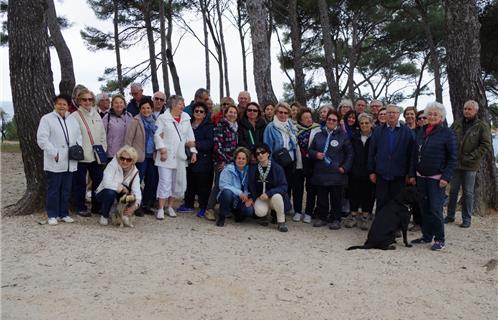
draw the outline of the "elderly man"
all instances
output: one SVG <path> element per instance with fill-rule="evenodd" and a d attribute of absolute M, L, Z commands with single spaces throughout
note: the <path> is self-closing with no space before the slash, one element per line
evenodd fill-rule
<path fill-rule="evenodd" d="M 450 191 L 447 215 L 445 219 L 445 223 L 455 222 L 455 213 L 458 195 L 461 186 L 463 190 L 462 221 L 459 227 L 468 228 L 471 226 L 471 221 L 474 199 L 474 185 L 477 171 L 479 168 L 482 157 L 491 150 L 491 138 L 490 129 L 488 125 L 477 117 L 479 106 L 476 101 L 470 100 L 464 104 L 463 111 L 463 117 L 460 121 L 455 121 L 451 127 L 454 131 L 457 138 L 458 147 L 457 162 L 457 166 L 450 184 Z"/>
<path fill-rule="evenodd" d="M 374 122 L 374 123 L 377 122 L 378 115 L 379 111 L 383 106 L 383 103 L 379 100 L 372 100 L 370 103 L 370 109 L 369 113 L 373 116 Z"/>
<path fill-rule="evenodd" d="M 371 138 L 370 143 L 368 159 L 368 165 L 369 177 L 372 182 L 376 184 L 376 199 L 377 203 L 376 207 L 377 213 L 390 200 L 395 198 L 399 192 L 404 189 L 410 167 L 410 163 L 414 142 L 414 135 L 412 131 L 399 121 L 400 111 L 396 105 L 391 104 L 387 106 L 387 122 L 375 130 Z"/>
<path fill-rule="evenodd" d="M 133 97 L 129 102 L 127 106 L 127 111 L 131 113 L 133 117 L 137 115 L 139 113 L 139 109 L 138 105 L 141 99 L 145 97 L 150 98 L 152 97 L 148 96 L 144 96 L 143 93 L 143 89 L 141 84 L 139 83 L 132 83 L 130 86 L 130 95 Z"/>
<path fill-rule="evenodd" d="M 108 94 L 103 92 L 103 93 L 98 94 L 96 97 L 96 101 L 97 109 L 101 118 L 103 118 L 110 108 L 110 99 Z"/>
<path fill-rule="evenodd" d="M 361 97 L 360 97 L 356 100 L 354 109 L 356 113 L 357 115 L 358 113 L 358 115 L 365 112 L 367 106 L 367 102 L 365 98 Z"/>
<path fill-rule="evenodd" d="M 183 111 L 187 113 L 192 117 L 193 115 L 193 105 L 198 102 L 201 102 L 206 104 L 210 98 L 210 95 L 208 90 L 203 88 L 200 88 L 196 90 L 194 97 L 194 99 L 189 105 L 185 106 L 184 110 Z"/>
<path fill-rule="evenodd" d="M 251 97 L 249 92 L 247 91 L 241 91 L 238 96 L 238 103 L 237 107 L 238 111 L 238 117 L 240 120 L 243 116 L 247 107 L 247 106 L 251 101 Z"/>
<path fill-rule="evenodd" d="M 153 94 L 153 105 L 154 103 L 153 110 L 153 115 L 156 120 L 158 118 L 160 114 L 164 113 L 164 112 L 166 108 L 165 104 L 166 100 L 166 96 L 163 92 L 159 91 L 158 91 Z"/>

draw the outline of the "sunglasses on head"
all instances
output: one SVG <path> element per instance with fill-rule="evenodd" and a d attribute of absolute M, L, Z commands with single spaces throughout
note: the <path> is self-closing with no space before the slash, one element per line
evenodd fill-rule
<path fill-rule="evenodd" d="M 118 160 L 125 162 L 132 162 L 132 159 L 131 158 L 127 158 L 122 156 L 118 158 L 120 159 Z"/>

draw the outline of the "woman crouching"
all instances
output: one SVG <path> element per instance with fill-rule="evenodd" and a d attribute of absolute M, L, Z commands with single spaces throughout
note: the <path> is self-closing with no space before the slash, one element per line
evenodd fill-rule
<path fill-rule="evenodd" d="M 138 176 L 138 170 L 135 165 L 138 157 L 136 150 L 132 147 L 124 146 L 117 151 L 116 155 L 104 170 L 103 179 L 96 191 L 96 199 L 101 203 L 101 216 L 99 222 L 102 225 L 107 225 L 111 208 L 116 200 L 123 194 L 131 194 L 135 196 L 135 203 L 125 208 L 122 215 L 131 216 L 140 205 L 141 199 L 140 179 Z"/>

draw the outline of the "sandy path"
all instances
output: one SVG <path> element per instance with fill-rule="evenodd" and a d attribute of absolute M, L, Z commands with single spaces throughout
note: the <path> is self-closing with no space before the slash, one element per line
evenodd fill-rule
<path fill-rule="evenodd" d="M 442 252 L 432 252 L 425 246 L 385 252 L 375 250 L 346 252 L 345 247 L 364 242 L 365 232 L 355 229 L 328 230 L 324 228 L 316 229 L 301 223 L 289 223 L 290 233 L 283 234 L 270 227 L 262 227 L 252 222 L 236 224 L 230 219 L 224 229 L 190 215 L 158 222 L 151 217 L 138 218 L 134 230 L 98 226 L 96 217 L 80 218 L 74 225 L 42 226 L 35 223 L 41 216 L 33 216 L 2 218 L 2 319 L 291 319 L 496 319 L 498 315 L 498 269 L 488 270 L 484 265 L 491 259 L 498 259 L 497 247 L 498 241 L 498 217 L 475 218 L 471 229 L 464 230 L 454 225 L 447 227 L 447 248 Z M 19 155 L 2 156 L 2 199 L 6 201 L 6 191 L 18 187 L 19 174 L 3 174 L 8 161 L 20 162 Z"/>

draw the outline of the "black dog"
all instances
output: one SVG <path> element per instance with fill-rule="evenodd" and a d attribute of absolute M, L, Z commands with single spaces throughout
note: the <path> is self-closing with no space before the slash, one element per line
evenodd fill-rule
<path fill-rule="evenodd" d="M 367 240 L 363 246 L 353 246 L 348 248 L 347 250 L 361 249 L 373 249 L 392 250 L 397 248 L 391 244 L 396 243 L 395 236 L 396 231 L 401 229 L 403 237 L 403 241 L 406 247 L 413 247 L 408 243 L 407 236 L 407 231 L 413 206 L 418 204 L 424 201 L 424 196 L 417 191 L 415 187 L 407 187 L 400 194 L 383 207 L 375 216 L 374 220 L 368 233 Z"/>

